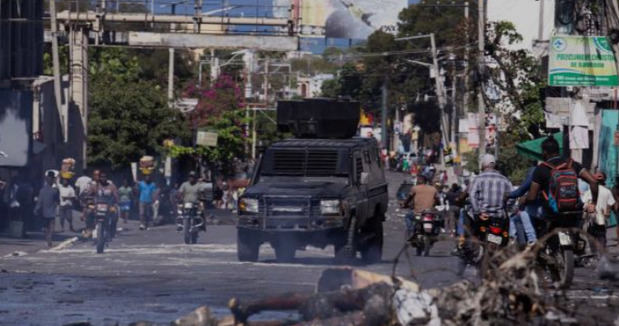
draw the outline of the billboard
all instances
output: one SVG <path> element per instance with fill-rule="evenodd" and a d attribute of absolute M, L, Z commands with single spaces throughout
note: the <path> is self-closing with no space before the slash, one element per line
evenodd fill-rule
<path fill-rule="evenodd" d="M 273 0 L 280 5 L 284 2 L 298 4 L 300 20 L 301 34 L 306 35 L 324 36 L 331 38 L 366 39 L 370 34 L 379 29 L 386 32 L 395 33 L 397 29 L 398 16 L 401 10 L 407 7 L 409 0 Z"/>
<path fill-rule="evenodd" d="M 548 82 L 550 86 L 615 86 L 619 85 L 618 81 L 615 57 L 607 38 L 603 36 L 577 36 L 560 35 L 551 37 L 549 61 L 549 69 Z"/>

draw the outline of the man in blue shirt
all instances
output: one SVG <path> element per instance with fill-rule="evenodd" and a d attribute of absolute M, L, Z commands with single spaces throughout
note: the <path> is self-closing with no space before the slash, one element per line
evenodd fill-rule
<path fill-rule="evenodd" d="M 152 209 L 153 199 L 156 198 L 156 185 L 151 179 L 151 175 L 146 175 L 144 179 L 137 184 L 137 186 L 139 193 L 139 212 L 141 224 L 140 226 L 140 230 L 145 230 L 148 226 L 148 217 L 153 215 Z"/>
<path fill-rule="evenodd" d="M 541 218 L 541 205 L 538 200 L 534 202 L 530 202 L 525 205 L 520 207 L 517 213 L 510 218 L 510 235 L 513 237 L 518 229 L 516 229 L 516 225 L 522 225 L 526 238 L 526 243 L 533 243 L 537 241 L 537 238 L 534 226 L 532 225 L 531 218 Z M 533 174 L 537 164 L 533 163 L 531 168 L 528 171 L 525 179 L 521 185 L 515 190 L 511 192 L 508 196 L 509 199 L 516 199 L 524 196 L 529 191 L 533 178 Z"/>

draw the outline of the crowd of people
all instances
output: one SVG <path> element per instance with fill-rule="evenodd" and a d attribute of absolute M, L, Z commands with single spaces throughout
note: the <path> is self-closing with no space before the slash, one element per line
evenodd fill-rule
<path fill-rule="evenodd" d="M 579 226 L 596 239 L 602 247 L 606 246 L 606 231 L 609 226 L 611 213 L 619 214 L 619 182 L 611 189 L 606 187 L 607 175 L 601 171 L 591 172 L 584 168 L 577 162 L 560 155 L 559 145 L 554 138 L 548 137 L 542 144 L 542 162 L 533 162 L 524 181 L 517 187 L 513 187 L 512 182 L 499 171 L 496 159 L 493 155 L 487 154 L 481 160 L 482 169 L 480 173 L 462 184 L 455 183 L 448 187 L 441 184 L 431 184 L 438 179 L 428 170 L 420 171 L 417 177 L 417 185 L 412 187 L 404 205 L 413 211 L 405 216 L 406 225 L 410 228 L 414 225 L 414 216 L 424 211 L 447 205 L 447 209 L 443 209 L 445 231 L 458 239 L 458 247 L 462 246 L 471 227 L 477 220 L 491 216 L 502 215 L 510 219 L 509 234 L 513 241 L 525 246 L 534 244 L 540 236 L 540 225 L 557 218 L 561 215 L 569 214 L 581 222 Z M 597 246 L 591 244 L 591 252 L 597 252 Z M 615 228 L 619 239 L 619 227 Z"/>
<path fill-rule="evenodd" d="M 232 210 L 236 209 L 236 202 L 244 188 L 236 184 L 230 186 L 229 181 L 219 178 L 213 182 L 190 171 L 186 183 L 169 185 L 163 180 L 156 182 L 152 175 L 142 175 L 139 181 L 132 178 L 118 178 L 116 183 L 108 178 L 107 173 L 94 169 L 76 178 L 64 176 L 56 170 L 45 171 L 43 184 L 37 191 L 27 182 L 6 182 L 0 178 L 0 229 L 8 228 L 9 220 L 20 221 L 24 223 L 22 236 L 27 236 L 27 231 L 44 231 L 46 241 L 50 247 L 53 231 L 65 232 L 65 226 L 72 232 L 81 232 L 84 237 L 92 237 L 93 223 L 89 218 L 88 203 L 96 199 L 105 201 L 118 211 L 118 216 L 125 224 L 129 219 L 140 218 L 140 230 L 146 230 L 155 223 L 160 223 L 165 219 L 172 220 L 177 211 L 176 206 L 180 202 L 194 197 L 197 189 L 206 193 L 205 207 Z M 85 229 L 77 230 L 73 220 L 75 214 L 86 223 Z"/>

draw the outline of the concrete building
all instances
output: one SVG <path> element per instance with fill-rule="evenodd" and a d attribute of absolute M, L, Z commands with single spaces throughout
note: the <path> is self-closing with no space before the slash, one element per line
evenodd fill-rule
<path fill-rule="evenodd" d="M 308 77 L 297 77 L 297 93 L 302 97 L 307 98 L 311 98 L 320 96 L 322 92 L 321 90 L 322 86 L 325 81 L 334 79 L 336 77 L 332 74 L 319 74 L 314 76 Z"/>

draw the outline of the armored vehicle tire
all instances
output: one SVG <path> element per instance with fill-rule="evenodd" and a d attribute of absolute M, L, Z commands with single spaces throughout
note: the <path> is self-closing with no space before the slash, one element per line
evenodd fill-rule
<path fill-rule="evenodd" d="M 354 245 L 353 246 L 349 246 L 344 243 L 346 242 L 341 242 L 343 243 L 338 243 L 334 245 L 335 259 L 337 262 L 342 263 L 348 263 L 355 259 L 356 257 L 356 249 Z"/>
<path fill-rule="evenodd" d="M 254 232 L 242 229 L 238 229 L 237 234 L 237 252 L 238 260 L 244 262 L 254 262 L 258 260 L 260 244 L 257 240 L 257 236 Z"/>
<path fill-rule="evenodd" d="M 375 216 L 371 221 L 369 221 L 365 232 L 369 237 L 368 241 L 365 243 L 361 249 L 361 254 L 362 258 L 365 263 L 376 263 L 382 261 L 383 237 L 383 229 L 382 220 L 379 216 Z"/>
<path fill-rule="evenodd" d="M 349 263 L 356 258 L 357 248 L 357 236 L 356 219 L 354 215 L 351 219 L 350 224 L 346 232 L 341 234 L 338 240 L 334 243 L 335 257 L 336 261 L 340 263 Z"/>

